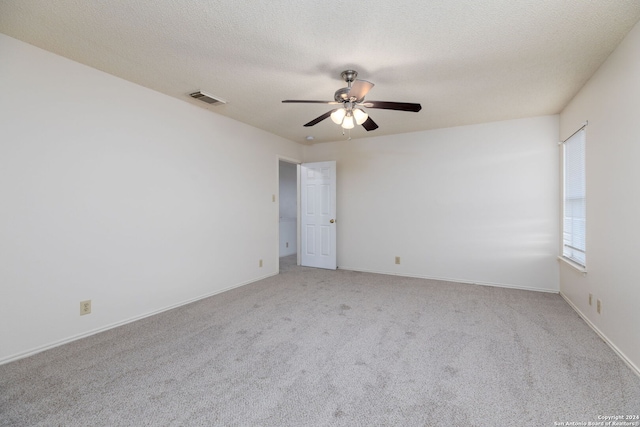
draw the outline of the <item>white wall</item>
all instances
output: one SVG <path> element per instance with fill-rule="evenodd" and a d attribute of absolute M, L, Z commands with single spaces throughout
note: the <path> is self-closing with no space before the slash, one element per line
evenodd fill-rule
<path fill-rule="evenodd" d="M 589 123 L 586 129 L 587 229 L 587 275 L 583 275 L 567 265 L 561 263 L 560 290 L 577 309 L 640 372 L 640 271 L 637 265 L 640 254 L 640 228 L 638 224 L 640 216 L 640 130 L 638 126 L 640 115 L 640 24 L 637 24 L 591 79 L 561 113 L 561 138 L 565 139 L 587 119 Z M 588 306 L 588 293 L 602 301 L 602 313 L 597 315 L 595 305 Z"/>
<path fill-rule="evenodd" d="M 277 232 L 278 204 L 271 199 L 277 192 L 277 155 L 300 159 L 303 153 L 299 145 L 36 48 L 0 34 L 0 295 L 0 363 L 31 351 L 237 285 L 277 273 Z M 79 301 L 91 298 L 94 313 L 79 317 Z M 264 268 L 258 268 L 258 259 L 264 259 Z"/>
<path fill-rule="evenodd" d="M 297 165 L 280 160 L 279 167 L 279 207 L 280 211 L 279 246 L 279 253 L 281 257 L 296 254 L 297 248 Z"/>
<path fill-rule="evenodd" d="M 337 160 L 338 264 L 339 268 L 476 283 L 482 283 L 558 292 L 558 266 L 556 261 L 559 235 L 558 224 L 559 195 L 558 146 L 558 116 L 541 117 L 364 139 L 318 144 L 305 148 L 305 161 Z M 401 256 L 401 265 L 394 265 L 395 256 Z"/>

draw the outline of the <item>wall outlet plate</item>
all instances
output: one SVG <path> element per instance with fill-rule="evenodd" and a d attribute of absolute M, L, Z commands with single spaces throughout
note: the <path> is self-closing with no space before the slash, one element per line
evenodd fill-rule
<path fill-rule="evenodd" d="M 395 259 L 395 264 L 400 264 L 401 262 L 401 258 L 398 256 L 396 256 Z"/>
<path fill-rule="evenodd" d="M 91 300 L 80 301 L 80 315 L 84 315 L 92 313 L 91 312 Z"/>

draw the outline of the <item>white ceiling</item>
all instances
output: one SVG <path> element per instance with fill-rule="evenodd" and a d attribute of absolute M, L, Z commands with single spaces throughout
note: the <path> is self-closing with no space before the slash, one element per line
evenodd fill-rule
<path fill-rule="evenodd" d="M 306 129 L 302 125 L 334 107 L 320 104 L 281 104 L 282 99 L 333 100 L 334 91 L 345 85 L 339 73 L 351 67 L 359 72 L 359 77 L 377 84 L 368 94 L 367 100 L 418 102 L 424 107 L 420 113 L 368 109 L 380 128 L 369 133 L 359 126 L 350 133 L 353 138 L 391 134 L 559 113 L 640 18 L 639 0 L 391 0 L 313 1 L 273 0 L 236 1 L 123 0 L 0 0 L 0 32 L 95 68 L 303 144 L 307 135 L 315 136 L 315 142 L 345 139 L 339 126 L 328 120 Z M 187 96 L 198 89 L 229 101 L 226 105 L 210 106 Z"/>

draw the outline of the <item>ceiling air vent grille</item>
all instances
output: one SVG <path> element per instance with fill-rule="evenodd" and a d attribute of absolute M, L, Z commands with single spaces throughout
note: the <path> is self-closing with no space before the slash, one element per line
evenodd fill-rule
<path fill-rule="evenodd" d="M 213 96 L 200 91 L 196 91 L 198 92 L 191 93 L 190 96 L 195 99 L 197 99 L 209 104 L 214 105 L 222 104 L 226 104 L 226 101 L 216 98 Z"/>

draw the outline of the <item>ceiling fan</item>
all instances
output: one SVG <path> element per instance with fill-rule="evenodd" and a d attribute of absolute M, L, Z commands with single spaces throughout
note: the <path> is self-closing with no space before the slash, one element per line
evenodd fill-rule
<path fill-rule="evenodd" d="M 356 124 L 361 125 L 368 131 L 373 131 L 379 127 L 368 115 L 362 108 L 373 108 L 417 112 L 421 110 L 421 105 L 416 103 L 377 101 L 365 101 L 364 98 L 374 85 L 373 83 L 363 80 L 356 80 L 358 73 L 354 70 L 346 70 L 341 73 L 341 76 L 348 86 L 337 90 L 334 96 L 334 101 L 300 100 L 283 100 L 282 103 L 313 103 L 337 105 L 341 105 L 341 107 L 333 109 L 305 124 L 305 127 L 313 126 L 331 116 L 333 122 L 340 125 L 345 129 L 352 129 Z"/>

